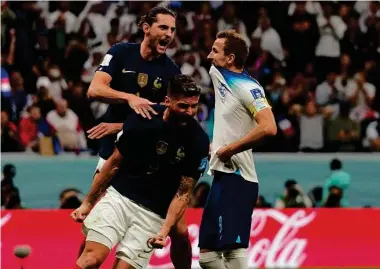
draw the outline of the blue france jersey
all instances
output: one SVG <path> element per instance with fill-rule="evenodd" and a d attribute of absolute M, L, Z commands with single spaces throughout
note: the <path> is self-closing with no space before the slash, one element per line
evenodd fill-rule
<path fill-rule="evenodd" d="M 136 95 L 156 103 L 163 102 L 167 92 L 168 81 L 176 74 L 180 74 L 180 70 L 172 60 L 167 55 L 163 55 L 153 60 L 149 61 L 143 59 L 140 52 L 141 43 L 118 43 L 110 48 L 97 70 L 109 74 L 112 78 L 110 85 L 112 89 Z M 105 115 L 105 121 L 114 123 L 123 122 L 132 111 L 128 104 L 110 104 Z M 101 141 L 101 148 L 99 154 L 103 159 L 108 159 L 113 152 L 116 135 L 111 135 L 104 137 Z"/>
<path fill-rule="evenodd" d="M 182 176 L 190 177 L 197 181 L 206 168 L 209 145 L 209 138 L 200 125 L 193 118 L 185 127 L 181 126 L 177 126 L 163 121 L 163 113 L 166 107 L 158 106 L 153 106 L 159 114 L 153 116 L 151 120 L 145 119 L 134 113 L 130 114 L 125 121 L 123 128 L 123 132 L 116 143 L 116 146 L 123 157 L 123 162 L 116 176 L 112 179 L 111 184 L 118 192 L 139 204 L 147 208 L 165 218 L 169 205 L 177 190 Z"/>

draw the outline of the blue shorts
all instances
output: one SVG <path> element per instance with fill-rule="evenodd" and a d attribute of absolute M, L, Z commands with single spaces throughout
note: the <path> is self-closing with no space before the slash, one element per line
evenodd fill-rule
<path fill-rule="evenodd" d="M 203 214 L 200 228 L 199 245 L 200 249 L 220 250 L 224 250 L 242 248 L 247 248 L 249 244 L 252 213 L 258 197 L 258 183 L 247 181 L 241 176 L 236 174 L 231 174 L 219 172 L 215 172 L 213 183 L 210 192 Z"/>

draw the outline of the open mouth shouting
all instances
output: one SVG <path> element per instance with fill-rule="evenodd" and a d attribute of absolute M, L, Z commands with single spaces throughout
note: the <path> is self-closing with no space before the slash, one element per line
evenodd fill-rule
<path fill-rule="evenodd" d="M 170 39 L 166 39 L 168 38 L 165 39 L 161 39 L 158 43 L 157 50 L 160 52 L 164 53 L 166 50 L 170 42 Z"/>

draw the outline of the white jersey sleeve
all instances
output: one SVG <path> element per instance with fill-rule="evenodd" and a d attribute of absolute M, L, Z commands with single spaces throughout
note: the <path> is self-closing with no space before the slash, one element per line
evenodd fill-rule
<path fill-rule="evenodd" d="M 254 116 L 260 111 L 266 108 L 271 108 L 265 96 L 264 88 L 257 82 L 251 78 L 249 79 L 242 79 L 235 81 L 236 85 L 235 86 L 238 90 L 235 92 L 236 96 L 244 107 L 250 111 Z"/>
<path fill-rule="evenodd" d="M 271 108 L 265 96 L 265 93 L 261 85 L 253 81 L 245 80 L 240 80 L 238 83 L 241 85 L 236 85 L 240 88 L 235 93 L 240 102 L 244 105 L 244 107 L 250 111 L 254 116 L 260 111 L 266 108 Z"/>

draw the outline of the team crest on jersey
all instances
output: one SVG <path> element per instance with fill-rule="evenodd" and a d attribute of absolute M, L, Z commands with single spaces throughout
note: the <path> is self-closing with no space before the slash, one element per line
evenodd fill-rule
<path fill-rule="evenodd" d="M 168 148 L 168 144 L 166 142 L 162 141 L 158 141 L 156 145 L 156 151 L 158 155 L 162 155 L 166 153 Z"/>
<path fill-rule="evenodd" d="M 137 82 L 138 84 L 141 88 L 147 85 L 148 81 L 148 74 L 143 73 L 139 73 L 137 78 Z"/>
<path fill-rule="evenodd" d="M 251 94 L 255 100 L 265 98 L 261 90 L 257 88 L 255 89 L 250 90 Z"/>
<path fill-rule="evenodd" d="M 180 161 L 185 157 L 185 152 L 183 147 L 181 147 L 177 150 L 177 154 L 175 159 L 179 162 Z"/>
<path fill-rule="evenodd" d="M 160 89 L 162 86 L 162 78 L 157 77 L 154 81 L 153 83 L 154 89 Z"/>
<path fill-rule="evenodd" d="M 221 96 L 221 102 L 222 100 L 223 104 L 226 99 L 227 91 L 228 91 L 226 86 L 224 84 L 220 83 L 220 85 L 218 87 L 219 92 Z"/>

